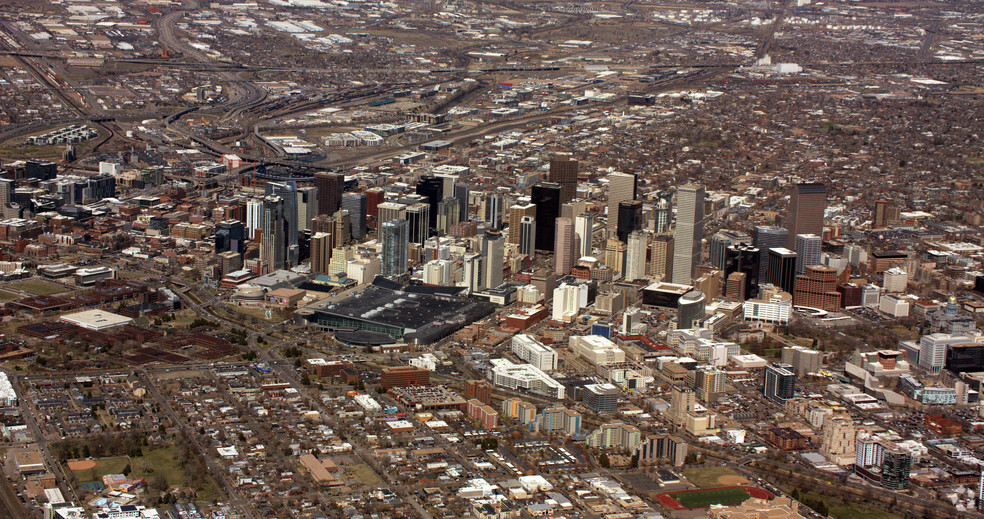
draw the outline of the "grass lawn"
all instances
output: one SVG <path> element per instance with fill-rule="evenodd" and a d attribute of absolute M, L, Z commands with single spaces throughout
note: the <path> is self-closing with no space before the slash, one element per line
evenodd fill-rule
<path fill-rule="evenodd" d="M 8 285 L 10 288 L 23 291 L 32 294 L 42 296 L 60 293 L 69 290 L 68 288 L 43 281 L 37 280 L 31 280 L 27 281 L 22 281 Z"/>
<path fill-rule="evenodd" d="M 227 305 L 226 304 L 225 309 L 234 314 L 237 313 L 251 316 L 257 319 L 269 322 L 281 322 L 287 318 L 285 314 L 275 309 L 271 309 L 271 319 L 266 319 L 266 308 L 258 308 L 241 306 Z"/>
<path fill-rule="evenodd" d="M 363 463 L 358 464 L 345 467 L 347 473 L 356 480 L 365 485 L 379 485 L 383 483 L 382 479 L 367 465 Z"/>
<path fill-rule="evenodd" d="M 827 503 L 828 507 L 829 516 L 835 519 L 897 519 L 902 517 L 884 509 L 878 508 L 855 502 L 845 502 L 836 497 L 822 495 L 816 492 L 811 491 L 809 492 L 803 492 L 800 496 L 800 500 L 813 503 L 821 499 Z"/>
<path fill-rule="evenodd" d="M 179 460 L 175 458 L 175 448 L 170 446 L 153 449 L 144 449 L 143 456 L 131 459 L 125 456 L 98 459 L 96 468 L 74 472 L 76 476 L 81 482 L 100 480 L 106 474 L 120 474 L 128 463 L 131 467 L 131 477 L 148 477 L 153 474 L 161 474 L 171 487 L 179 486 L 185 484 L 184 470 Z M 218 488 L 213 479 L 209 475 L 204 488 L 197 494 L 197 499 L 206 502 L 211 502 L 220 497 Z M 145 466 L 152 468 L 146 472 L 141 470 Z"/>
<path fill-rule="evenodd" d="M 719 489 L 677 493 L 669 494 L 676 500 L 685 507 L 690 508 L 697 508 L 706 507 L 714 504 L 729 505 L 739 504 L 752 497 L 746 491 L 739 488 L 726 488 Z"/>
<path fill-rule="evenodd" d="M 696 468 L 683 470 L 683 474 L 690 482 L 699 487 L 703 488 L 714 487 L 718 487 L 723 485 L 718 479 L 724 476 L 739 476 L 733 469 L 726 467 L 707 467 L 705 468 Z"/>
<path fill-rule="evenodd" d="M 84 482 L 101 480 L 102 477 L 108 474 L 121 474 L 123 470 L 129 463 L 133 467 L 129 458 L 125 456 L 119 456 L 117 457 L 99 458 L 94 468 L 74 472 L 79 481 Z"/>
<path fill-rule="evenodd" d="M 0 290 L 0 300 L 5 301 L 9 301 L 19 299 L 21 298 L 21 296 L 4 291 Z"/>

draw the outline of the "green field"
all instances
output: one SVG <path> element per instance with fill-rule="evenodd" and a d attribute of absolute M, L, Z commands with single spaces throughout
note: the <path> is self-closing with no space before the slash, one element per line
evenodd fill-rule
<path fill-rule="evenodd" d="M 23 291 L 34 295 L 43 296 L 55 294 L 67 291 L 68 288 L 43 281 L 37 280 L 30 280 L 14 283 L 7 286 L 13 289 Z"/>
<path fill-rule="evenodd" d="M 21 298 L 21 296 L 4 291 L 0 290 L 0 300 L 5 301 L 15 300 Z"/>
<path fill-rule="evenodd" d="M 122 472 L 126 466 L 130 464 L 130 459 L 124 455 L 116 457 L 98 458 L 96 467 L 85 470 L 73 471 L 78 479 L 84 482 L 100 480 L 104 476 L 108 474 L 118 474 Z"/>
<path fill-rule="evenodd" d="M 142 456 L 135 458 L 129 458 L 124 456 L 101 458 L 97 460 L 97 466 L 91 469 L 74 472 L 79 481 L 83 482 L 100 480 L 105 474 L 120 474 L 128 464 L 131 468 L 130 477 L 149 477 L 155 474 L 161 475 L 166 481 L 169 487 L 177 487 L 187 484 L 187 478 L 183 467 L 180 462 L 175 456 L 175 448 L 171 446 L 152 449 L 145 449 Z M 197 493 L 198 499 L 209 503 L 220 496 L 217 486 L 212 478 L 208 477 L 204 488 Z"/>
<path fill-rule="evenodd" d="M 686 469 L 682 471 L 687 480 L 697 486 L 703 488 L 721 487 L 727 485 L 739 484 L 742 481 L 722 481 L 721 478 L 740 478 L 741 476 L 732 469 L 727 467 L 706 467 L 700 468 Z"/>
<path fill-rule="evenodd" d="M 383 483 L 382 479 L 367 465 L 364 463 L 359 463 L 359 464 L 347 466 L 345 470 L 348 475 L 355 480 L 365 485 L 379 485 Z"/>
<path fill-rule="evenodd" d="M 671 493 L 670 496 L 686 508 L 697 508 L 706 507 L 714 504 L 729 505 L 739 504 L 752 497 L 746 491 L 739 488 L 725 488 L 718 489 L 676 493 Z"/>

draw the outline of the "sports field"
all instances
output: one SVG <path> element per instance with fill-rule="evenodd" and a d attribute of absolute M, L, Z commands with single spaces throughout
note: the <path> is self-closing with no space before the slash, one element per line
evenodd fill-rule
<path fill-rule="evenodd" d="M 670 495 L 686 508 L 700 508 L 709 506 L 715 504 L 728 505 L 739 504 L 752 497 L 747 492 L 740 488 L 734 487 L 730 488 L 726 488 L 703 490 L 695 492 L 687 492 L 672 494 Z"/>
<path fill-rule="evenodd" d="M 773 496 L 768 492 L 752 486 L 730 486 L 723 487 L 663 493 L 656 497 L 658 501 L 671 510 L 678 510 L 702 508 L 715 504 L 728 505 L 734 505 L 739 504 L 752 497 L 770 500 Z"/>

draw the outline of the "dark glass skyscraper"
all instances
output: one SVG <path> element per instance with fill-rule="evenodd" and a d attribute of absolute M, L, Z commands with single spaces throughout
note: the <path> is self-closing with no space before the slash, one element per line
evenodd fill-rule
<path fill-rule="evenodd" d="M 428 224 L 430 229 L 436 229 L 439 202 L 444 199 L 444 178 L 439 177 L 432 175 L 424 175 L 419 178 L 416 188 L 416 194 L 426 197 L 427 202 L 430 207 Z"/>
<path fill-rule="evenodd" d="M 643 216 L 643 203 L 639 200 L 627 200 L 619 203 L 618 209 L 616 235 L 621 242 L 627 242 L 629 234 L 636 230 L 640 230 L 644 227 Z"/>
<path fill-rule="evenodd" d="M 536 229 L 535 244 L 536 250 L 542 250 L 550 252 L 554 251 L 555 231 L 554 227 L 556 219 L 560 215 L 562 191 L 562 185 L 552 182 L 543 182 L 532 187 L 531 192 L 531 201 L 536 207 Z"/>

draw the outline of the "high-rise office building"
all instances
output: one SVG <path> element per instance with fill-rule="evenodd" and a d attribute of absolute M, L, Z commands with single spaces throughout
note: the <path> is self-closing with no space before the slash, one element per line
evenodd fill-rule
<path fill-rule="evenodd" d="M 598 415 L 607 415 L 614 414 L 617 409 L 619 394 L 618 388 L 612 384 L 608 383 L 603 383 L 599 384 L 589 384 L 582 387 L 582 401 L 586 407 L 590 409 Z"/>
<path fill-rule="evenodd" d="M 676 284 L 689 285 L 696 276 L 701 255 L 702 247 L 701 243 L 704 223 L 704 186 L 692 185 L 686 185 L 679 188 L 677 195 L 678 205 L 677 220 L 674 238 L 674 251 L 672 273 L 672 282 Z"/>
<path fill-rule="evenodd" d="M 619 203 L 618 208 L 618 221 L 616 227 L 616 234 L 619 240 L 623 241 L 627 241 L 629 235 L 632 231 L 643 229 L 644 225 L 643 218 L 643 203 L 639 200 L 628 200 Z"/>
<path fill-rule="evenodd" d="M 680 426 L 686 424 L 688 414 L 694 410 L 696 403 L 696 393 L 692 388 L 681 386 L 672 386 L 671 397 L 669 412 L 669 419 L 671 423 Z"/>
<path fill-rule="evenodd" d="M 310 222 L 318 215 L 319 207 L 318 192 L 316 187 L 310 186 L 297 188 L 296 195 L 297 199 L 298 225 L 299 232 L 310 229 Z"/>
<path fill-rule="evenodd" d="M 568 154 L 562 154 L 558 153 L 551 156 L 549 164 L 549 169 L 547 179 L 548 181 L 557 183 L 562 186 L 561 195 L 561 203 L 566 202 L 575 198 L 576 194 L 578 167 L 578 161 L 574 159 Z"/>
<path fill-rule="evenodd" d="M 736 271 L 727 275 L 725 286 L 725 298 L 730 301 L 744 302 L 747 298 L 746 285 L 747 274 L 743 272 Z"/>
<path fill-rule="evenodd" d="M 462 183 L 456 183 L 454 187 L 454 197 L 459 201 L 459 217 L 460 221 L 467 221 L 470 219 L 469 208 L 469 185 Z"/>
<path fill-rule="evenodd" d="M 406 215 L 406 219 L 408 223 L 409 241 L 418 244 L 423 244 L 429 235 L 430 209 L 430 205 L 426 203 L 415 203 L 407 208 Z"/>
<path fill-rule="evenodd" d="M 578 258 L 592 255 L 593 247 L 592 249 L 594 222 L 594 217 L 590 214 L 581 214 L 574 217 L 574 230 L 579 239 L 580 245 L 580 249 L 578 252 Z"/>
<path fill-rule="evenodd" d="M 535 218 L 537 227 L 535 244 L 538 250 L 549 251 L 554 251 L 554 226 L 560 214 L 561 204 L 561 194 L 562 186 L 556 183 L 542 182 L 531 187 L 531 200 L 536 208 Z"/>
<path fill-rule="evenodd" d="M 826 206 L 826 186 L 821 183 L 803 183 L 792 186 L 790 193 L 790 198 L 786 214 L 786 228 L 789 232 L 786 247 L 795 250 L 795 236 L 802 234 L 812 234 L 818 236 L 822 236 L 824 213 Z"/>
<path fill-rule="evenodd" d="M 626 243 L 620 241 L 615 238 L 609 238 L 606 243 L 604 264 L 620 275 L 625 272 Z"/>
<path fill-rule="evenodd" d="M 760 249 L 759 280 L 767 279 L 768 259 L 768 253 L 769 249 L 779 247 L 788 249 L 788 230 L 782 228 L 766 226 L 757 226 L 753 229 L 752 236 L 752 245 Z"/>
<path fill-rule="evenodd" d="M 555 221 L 555 273 L 562 275 L 569 274 L 576 261 L 575 255 L 576 255 L 574 226 L 572 220 L 568 218 L 557 218 Z"/>
<path fill-rule="evenodd" d="M 669 232 L 672 218 L 672 193 L 667 191 L 660 191 L 658 194 L 658 200 L 655 205 L 654 210 L 654 229 L 656 233 L 660 234 Z"/>
<path fill-rule="evenodd" d="M 367 218 L 378 218 L 378 205 L 385 202 L 385 192 L 382 188 L 376 187 L 366 189 L 366 212 Z"/>
<path fill-rule="evenodd" d="M 409 238 L 409 224 L 407 220 L 393 219 L 381 223 L 379 234 L 382 247 L 382 256 L 381 273 L 385 276 L 401 275 L 407 271 Z"/>
<path fill-rule="evenodd" d="M 302 215 L 298 204 L 300 199 L 296 182 L 292 181 L 283 182 L 267 182 L 265 189 L 265 196 L 278 196 L 282 199 L 284 207 L 284 217 L 287 221 L 287 261 L 290 266 L 297 265 L 300 259 L 299 237 L 300 229 L 300 219 L 306 217 L 306 212 Z"/>
<path fill-rule="evenodd" d="M 645 231 L 639 230 L 635 230 L 628 235 L 626 250 L 626 264 L 624 278 L 627 281 L 633 281 L 647 278 L 647 263 L 648 235 Z"/>
<path fill-rule="evenodd" d="M 519 201 L 511 206 L 509 210 L 509 230 L 508 243 L 515 244 L 520 244 L 520 223 L 524 217 L 535 217 L 536 213 L 536 207 L 527 201 Z"/>
<path fill-rule="evenodd" d="M 673 236 L 664 234 L 654 236 L 649 245 L 648 273 L 648 277 L 655 280 L 667 281 L 671 279 L 672 269 L 672 264 L 674 253 L 674 240 Z"/>
<path fill-rule="evenodd" d="M 808 234 L 803 234 L 795 236 L 796 270 L 796 274 L 804 274 L 806 266 L 821 264 L 820 260 L 822 239 L 818 235 Z"/>
<path fill-rule="evenodd" d="M 523 216 L 520 221 L 518 229 L 510 229 L 510 236 L 515 231 L 519 238 L 519 250 L 520 254 L 531 257 L 535 256 L 536 223 L 534 216 Z"/>
<path fill-rule="evenodd" d="M 262 199 L 249 199 L 246 203 L 246 226 L 248 233 L 248 239 L 252 242 L 256 236 L 256 231 L 262 228 L 263 208 L 263 203 Z"/>
<path fill-rule="evenodd" d="M 786 364 L 772 363 L 766 367 L 763 393 L 765 397 L 774 402 L 781 405 L 787 400 L 794 396 L 795 388 L 795 374 L 792 366 Z"/>
<path fill-rule="evenodd" d="M 0 178 L 0 207 L 7 204 L 11 202 L 12 196 L 14 192 L 15 186 L 15 181 L 12 179 Z"/>
<path fill-rule="evenodd" d="M 483 240 L 483 252 L 485 256 L 485 286 L 489 288 L 495 288 L 502 284 L 503 280 L 504 254 L 504 247 L 505 241 L 500 231 L 492 229 L 485 232 Z"/>
<path fill-rule="evenodd" d="M 842 296 L 836 289 L 837 283 L 837 269 L 820 265 L 805 266 L 805 274 L 796 276 L 793 297 L 793 306 L 802 306 L 830 311 L 839 311 L 841 307 Z"/>
<path fill-rule="evenodd" d="M 436 228 L 437 215 L 438 211 L 438 204 L 444 197 L 444 191 L 445 181 L 443 178 L 432 175 L 422 175 L 418 180 L 416 187 L 416 193 L 425 197 L 429 207 L 428 218 L 428 233 L 425 237 L 429 236 L 429 230 Z"/>
<path fill-rule="evenodd" d="M 613 230 L 617 229 L 618 219 L 618 207 L 621 202 L 636 199 L 637 193 L 637 180 L 635 174 L 616 172 L 609 175 L 608 192 L 608 229 Z"/>
<path fill-rule="evenodd" d="M 333 173 L 316 173 L 313 178 L 314 185 L 318 191 L 318 214 L 333 214 L 341 208 L 341 198 L 344 188 L 344 175 Z"/>
<path fill-rule="evenodd" d="M 741 288 L 741 297 L 725 292 L 728 298 L 736 301 L 756 297 L 758 293 L 757 287 L 759 283 L 758 279 L 760 251 L 756 248 L 745 243 L 738 243 L 730 246 L 725 250 L 726 256 L 724 266 L 724 274 L 730 280 L 731 273 L 740 272 L 745 274 L 742 280 L 744 284 Z"/>
<path fill-rule="evenodd" d="M 503 229 L 504 195 L 497 193 L 491 193 L 486 196 L 484 220 L 494 229 Z"/>
<path fill-rule="evenodd" d="M 288 249 L 289 245 L 287 240 L 289 224 L 285 214 L 285 206 L 283 198 L 276 196 L 268 196 L 263 199 L 262 222 L 262 232 L 260 252 L 260 260 L 266 272 L 270 272 L 289 267 L 288 260 Z"/>
<path fill-rule="evenodd" d="M 562 204 L 560 217 L 568 218 L 573 221 L 576 216 L 586 213 L 587 204 L 585 200 L 581 199 L 575 199 L 570 201 L 569 201 Z"/>
<path fill-rule="evenodd" d="M 875 200 L 875 207 L 873 217 L 873 223 L 872 227 L 875 229 L 882 229 L 886 227 L 887 212 L 888 204 L 888 200 Z"/>
<path fill-rule="evenodd" d="M 460 221 L 460 206 L 458 198 L 446 198 L 438 204 L 437 230 L 439 235 L 447 234 L 452 226 L 457 225 Z"/>
<path fill-rule="evenodd" d="M 384 222 L 393 219 L 406 219 L 407 205 L 399 202 L 384 202 L 377 205 L 377 222 Z"/>
<path fill-rule="evenodd" d="M 327 273 L 329 267 L 334 246 L 331 233 L 327 232 L 317 232 L 310 238 L 310 247 L 311 269 L 313 273 Z"/>
<path fill-rule="evenodd" d="M 343 245 L 349 243 L 351 236 L 351 216 L 347 209 L 341 209 L 332 216 L 335 223 L 333 231 L 334 240 L 337 246 Z"/>
<path fill-rule="evenodd" d="M 215 255 L 223 252 L 232 251 L 242 255 L 245 250 L 246 229 L 242 222 L 235 220 L 228 220 L 217 223 L 216 227 L 214 246 Z"/>
<path fill-rule="evenodd" d="M 769 248 L 768 255 L 767 278 L 765 281 L 792 295 L 795 288 L 797 254 L 794 252 L 784 247 Z"/>
<path fill-rule="evenodd" d="M 350 220 L 350 226 L 351 237 L 356 240 L 360 240 L 366 235 L 367 197 L 366 193 L 343 193 L 341 205 L 343 209 L 348 211 Z"/>
<path fill-rule="evenodd" d="M 481 253 L 468 253 L 463 256 L 463 281 L 466 287 L 472 292 L 478 292 L 486 289 L 485 280 L 486 276 L 485 261 L 485 256 Z"/>
<path fill-rule="evenodd" d="M 750 243 L 750 237 L 746 234 L 742 232 L 725 229 L 714 233 L 708 240 L 709 263 L 717 269 L 724 269 L 727 255 L 727 250 L 730 246 L 742 243 Z"/>

